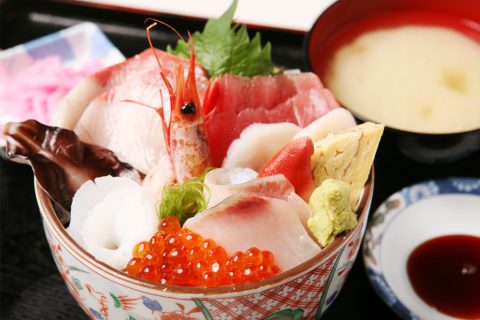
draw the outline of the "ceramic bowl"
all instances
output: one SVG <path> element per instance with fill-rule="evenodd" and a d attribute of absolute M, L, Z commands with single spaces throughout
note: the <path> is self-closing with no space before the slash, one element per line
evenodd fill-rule
<path fill-rule="evenodd" d="M 359 34 L 378 28 L 379 24 L 386 23 L 390 26 L 409 24 L 452 27 L 472 36 L 480 41 L 480 0 L 462 0 L 458 1 L 442 0 L 368 0 L 364 1 L 352 0 L 338 0 L 320 15 L 306 36 L 304 46 L 306 56 L 310 69 L 318 75 L 321 79 L 325 79 L 327 67 L 332 60 L 334 53 L 342 44 L 350 42 Z M 480 150 L 480 122 L 478 128 L 470 131 L 440 134 L 423 133 L 396 129 L 392 127 L 386 127 L 384 140 L 394 141 L 405 155 L 417 161 L 428 163 L 444 163 L 458 160 Z M 367 116 L 353 113 L 359 121 L 376 121 Z M 392 19 L 385 22 L 383 18 L 377 17 L 391 15 Z M 342 104 L 348 109 L 348 105 Z"/>
<path fill-rule="evenodd" d="M 257 282 L 238 286 L 229 286 L 217 288 L 194 288 L 174 286 L 166 286 L 135 279 L 97 260 L 76 243 L 68 234 L 58 218 L 49 199 L 36 182 L 36 195 L 43 221 L 44 230 L 57 266 L 71 294 L 91 319 L 127 319 L 131 320 L 162 319 L 295 319 L 312 319 L 320 317 L 333 301 L 344 283 L 357 254 L 365 229 L 373 191 L 373 176 L 367 183 L 358 210 L 358 224 L 355 229 L 337 237 L 331 244 L 318 255 L 298 266 L 274 277 Z"/>
<path fill-rule="evenodd" d="M 377 210 L 372 216 L 364 239 L 363 254 L 365 265 L 370 281 L 382 299 L 398 314 L 404 319 L 435 319 L 442 320 L 455 319 L 440 312 L 426 304 L 415 292 L 409 280 L 407 273 L 407 260 L 411 252 L 419 245 L 427 240 L 441 236 L 459 234 L 480 236 L 480 178 L 451 178 L 443 180 L 429 181 L 407 187 L 389 197 Z"/>

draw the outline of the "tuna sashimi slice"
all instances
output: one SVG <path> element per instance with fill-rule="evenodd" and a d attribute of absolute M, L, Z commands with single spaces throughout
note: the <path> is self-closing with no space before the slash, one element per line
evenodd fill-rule
<path fill-rule="evenodd" d="M 306 207 L 299 205 L 296 201 L 291 202 L 283 200 L 243 194 L 239 194 L 228 198 L 215 207 L 206 210 L 189 219 L 185 222 L 184 227 L 189 229 L 207 238 L 212 239 L 225 248 L 229 256 L 239 250 L 244 251 L 252 247 L 256 247 L 262 250 L 268 250 L 273 253 L 277 265 L 284 271 L 294 267 L 313 257 L 321 251 L 320 247 L 309 235 L 299 217 L 295 212 L 299 210 L 306 210 Z"/>
<path fill-rule="evenodd" d="M 277 105 L 285 101 L 299 92 L 323 88 L 323 86 L 318 77 L 312 73 L 298 73 L 298 74 L 267 76 L 255 76 L 251 78 L 230 74 L 226 74 L 215 81 L 217 88 L 209 88 L 209 90 L 219 90 L 215 94 L 216 103 L 204 105 L 205 112 L 208 113 L 215 108 L 221 113 L 227 111 L 239 112 L 247 107 L 256 108 L 272 109 Z"/>
<path fill-rule="evenodd" d="M 312 73 L 300 73 L 271 76 L 257 76 L 249 78 L 233 75 L 225 75 L 211 82 L 206 92 L 203 105 L 204 113 L 208 115 L 206 123 L 208 141 L 214 166 L 220 166 L 232 141 L 238 138 L 243 129 L 254 123 L 266 123 L 289 122 L 304 127 L 339 105 L 329 90 L 325 89 L 316 75 Z"/>

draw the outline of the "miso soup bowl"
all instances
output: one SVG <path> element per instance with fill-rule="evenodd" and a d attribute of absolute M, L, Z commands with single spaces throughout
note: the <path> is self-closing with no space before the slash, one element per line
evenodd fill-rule
<path fill-rule="evenodd" d="M 68 289 L 79 305 L 91 319 L 135 320 L 160 319 L 206 319 L 318 319 L 333 301 L 344 283 L 356 257 L 365 231 L 373 190 L 373 171 L 358 206 L 358 224 L 355 229 L 339 236 L 318 255 L 288 271 L 262 281 L 236 286 L 229 286 L 213 288 L 199 288 L 161 285 L 136 279 L 97 260 L 76 243 L 69 235 L 58 218 L 49 199 L 36 182 L 35 185 L 36 194 L 45 232 L 56 265 Z"/>
<path fill-rule="evenodd" d="M 410 25 L 443 26 L 455 29 L 474 38 L 480 42 L 480 0 L 460 0 L 456 1 L 446 0 L 338 0 L 320 15 L 305 38 L 304 47 L 309 68 L 324 80 L 329 66 L 337 49 L 349 42 L 362 33 L 377 29 L 383 24 L 387 27 Z M 446 163 L 458 160 L 480 151 L 480 120 L 477 129 L 469 131 L 437 134 L 423 133 L 422 127 L 415 131 L 402 130 L 386 125 L 384 141 L 392 141 L 408 157 L 421 162 L 430 163 Z M 367 116 L 353 112 L 358 121 L 376 121 Z M 339 101 L 346 108 L 352 110 L 349 106 Z M 385 15 L 391 18 L 385 22 Z"/>

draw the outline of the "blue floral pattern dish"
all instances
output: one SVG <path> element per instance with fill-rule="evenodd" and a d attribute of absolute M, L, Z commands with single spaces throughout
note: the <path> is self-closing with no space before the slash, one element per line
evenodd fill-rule
<path fill-rule="evenodd" d="M 415 311 L 407 307 L 406 303 L 402 301 L 389 282 L 385 273 L 382 263 L 381 248 L 386 234 L 392 229 L 392 226 L 407 209 L 425 200 L 454 195 L 467 195 L 475 197 L 480 197 L 480 178 L 455 177 L 447 179 L 427 181 L 406 187 L 388 198 L 382 204 L 375 212 L 371 218 L 365 236 L 363 244 L 363 252 L 364 262 L 368 277 L 375 290 L 388 306 L 390 306 L 398 315 L 404 319 L 422 319 Z M 479 208 L 477 218 L 480 214 L 480 206 Z M 432 230 L 436 225 L 432 224 Z M 422 214 L 418 211 L 417 215 Z M 480 225 L 478 231 L 480 234 Z"/>

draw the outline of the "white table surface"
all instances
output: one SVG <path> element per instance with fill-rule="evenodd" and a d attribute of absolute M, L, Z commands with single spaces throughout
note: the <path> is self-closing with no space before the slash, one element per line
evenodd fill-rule
<path fill-rule="evenodd" d="M 235 15 L 235 21 L 241 23 L 264 27 L 286 29 L 301 32 L 308 31 L 320 13 L 336 0 L 240 0 Z M 220 16 L 228 7 L 231 3 L 231 0 L 75 0 L 75 1 L 94 5 L 109 6 L 123 9 L 171 14 L 189 17 L 202 18 L 215 18 Z"/>

